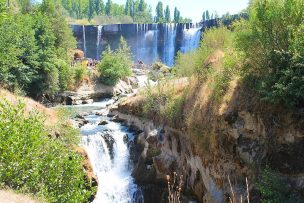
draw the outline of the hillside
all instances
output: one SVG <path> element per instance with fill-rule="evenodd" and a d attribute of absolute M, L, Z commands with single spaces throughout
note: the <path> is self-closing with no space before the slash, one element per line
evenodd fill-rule
<path fill-rule="evenodd" d="M 0 89 L 0 126 L 1 134 L 0 151 L 2 155 L 0 158 L 1 167 L 0 172 L 0 188 L 5 190 L 0 190 L 0 200 L 6 202 L 37 202 L 22 194 L 29 194 L 34 197 L 47 201 L 59 201 L 58 198 L 69 200 L 75 198 L 87 201 L 93 197 L 97 180 L 93 173 L 92 168 L 85 151 L 78 146 L 80 137 L 79 131 L 73 128 L 68 116 L 69 114 L 64 108 L 51 109 L 47 108 L 41 104 L 29 98 L 15 95 L 6 90 Z M 75 192 L 71 194 L 65 191 L 65 189 Z M 54 183 L 60 181 L 60 186 Z M 21 194 L 14 194 L 15 191 Z M 68 170 L 64 168 L 68 166 Z M 79 197 L 75 197 L 78 193 Z"/>
<path fill-rule="evenodd" d="M 56 124 L 57 121 L 58 123 L 58 116 L 55 110 L 53 109 L 47 108 L 43 105 L 37 102 L 30 98 L 26 97 L 17 96 L 9 91 L 4 89 L 0 89 L 0 98 L 8 100 L 11 104 L 16 105 L 19 101 L 26 103 L 25 108 L 25 112 L 28 113 L 32 111 L 37 111 L 45 115 L 46 119 L 46 124 L 48 125 L 52 125 Z"/>
<path fill-rule="evenodd" d="M 303 85 L 303 47 L 297 45 L 295 50 L 293 44 L 299 42 L 297 37 L 289 40 L 289 44 L 284 44 L 284 39 L 288 36 L 283 34 L 279 40 L 276 35 L 260 28 L 262 22 L 272 23 L 282 27 L 283 21 L 277 21 L 278 16 L 272 16 L 271 12 L 282 12 L 289 7 L 284 4 L 275 5 L 275 1 L 270 1 L 265 4 L 258 4 L 250 8 L 253 16 L 257 13 L 262 16 L 248 20 L 237 22 L 233 30 L 228 29 L 222 26 L 205 31 L 200 49 L 191 53 L 178 55 L 172 77 L 161 81 L 156 87 L 149 86 L 134 97 L 125 100 L 119 105 L 117 110 L 130 124 L 138 126 L 143 132 L 138 136 L 137 141 L 139 152 L 139 162 L 133 173 L 138 182 L 148 187 L 153 187 L 147 184 L 152 182 L 155 188 L 164 188 L 166 181 L 166 175 L 175 172 L 185 177 L 185 194 L 194 194 L 200 202 L 239 202 L 241 196 L 247 198 L 246 183 L 246 177 L 249 183 L 250 202 L 301 202 L 303 198 L 303 174 L 304 170 L 303 147 L 304 142 Z M 293 21 L 295 27 L 302 27 L 301 21 Z M 278 51 L 272 47 L 287 47 L 288 51 L 284 50 Z M 261 8 L 272 10 L 267 13 L 261 13 Z M 264 8 L 268 3 L 274 7 Z M 141 118 L 135 120 L 134 116 Z M 287 33 L 292 31 L 283 30 Z"/>

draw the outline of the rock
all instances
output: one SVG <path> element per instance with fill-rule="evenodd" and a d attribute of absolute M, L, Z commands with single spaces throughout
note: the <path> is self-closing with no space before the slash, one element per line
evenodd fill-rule
<path fill-rule="evenodd" d="M 72 105 L 79 105 L 83 104 L 82 101 L 83 100 L 76 100 L 72 102 Z"/>
<path fill-rule="evenodd" d="M 105 133 L 101 135 L 104 139 L 105 143 L 106 142 L 108 150 L 109 150 L 109 153 L 112 161 L 114 158 L 114 147 L 115 141 L 113 137 L 109 134 L 107 133 Z"/>
<path fill-rule="evenodd" d="M 114 114 L 110 113 L 106 115 L 108 116 L 106 117 L 110 117 L 111 118 L 115 116 Z"/>
<path fill-rule="evenodd" d="M 84 126 L 84 125 L 89 123 L 89 121 L 88 121 L 83 118 L 84 119 L 80 118 L 77 118 L 73 120 L 77 123 L 77 124 L 79 128 L 83 126 Z"/>
<path fill-rule="evenodd" d="M 109 123 L 105 120 L 101 120 L 103 121 L 100 121 L 98 125 L 107 125 Z"/>
<path fill-rule="evenodd" d="M 124 143 L 128 143 L 129 141 L 129 139 L 128 134 L 125 134 L 123 138 Z"/>
<path fill-rule="evenodd" d="M 117 116 L 116 116 L 112 118 L 111 121 L 119 123 L 121 123 L 125 121 L 124 119 L 120 118 Z"/>
<path fill-rule="evenodd" d="M 78 113 L 76 116 L 76 118 L 82 119 L 86 119 L 83 117 L 88 116 L 88 113 L 84 112 L 85 113 Z"/>
<path fill-rule="evenodd" d="M 146 141 L 151 145 L 156 145 L 158 141 L 157 136 L 153 136 L 151 135 L 147 137 Z"/>
<path fill-rule="evenodd" d="M 134 125 L 130 125 L 128 129 L 129 132 L 131 133 L 138 134 L 142 133 L 142 130 L 138 128 L 138 127 Z"/>
<path fill-rule="evenodd" d="M 93 99 L 89 99 L 88 100 L 84 100 L 83 99 L 82 104 L 91 104 L 95 101 Z"/>

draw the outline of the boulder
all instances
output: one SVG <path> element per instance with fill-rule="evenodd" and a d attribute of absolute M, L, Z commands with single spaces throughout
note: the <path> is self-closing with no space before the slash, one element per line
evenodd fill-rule
<path fill-rule="evenodd" d="M 105 142 L 106 142 L 107 148 L 108 148 L 111 159 L 112 161 L 114 158 L 114 147 L 115 141 L 113 137 L 109 134 L 107 133 L 105 133 L 101 135 L 103 137 Z"/>
<path fill-rule="evenodd" d="M 117 116 L 114 117 L 110 120 L 117 123 L 121 123 L 125 121 L 124 119 L 120 118 Z"/>
<path fill-rule="evenodd" d="M 109 123 L 105 120 L 101 120 L 103 121 L 100 121 L 98 125 L 107 125 Z"/>

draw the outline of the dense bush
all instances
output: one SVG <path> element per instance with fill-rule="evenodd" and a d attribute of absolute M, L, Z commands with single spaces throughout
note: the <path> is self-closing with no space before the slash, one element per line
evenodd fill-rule
<path fill-rule="evenodd" d="M 111 50 L 109 46 L 106 51 L 104 51 L 102 55 L 102 59 L 98 65 L 98 69 L 100 73 L 102 82 L 103 82 L 108 85 L 114 85 L 121 79 L 132 74 L 131 70 L 132 62 L 131 57 L 130 50 L 126 42 L 122 37 L 120 40 L 120 44 L 118 49 L 114 51 Z"/>
<path fill-rule="evenodd" d="M 35 112 L 30 112 L 25 117 L 24 103 L 18 103 L 16 106 L 12 105 L 5 100 L 1 98 L 0 103 L 0 187 L 6 186 L 23 192 L 30 193 L 40 196 L 50 202 L 87 202 L 92 193 L 89 185 L 85 179 L 85 174 L 82 168 L 82 160 L 81 156 L 77 154 L 70 149 L 70 144 L 75 142 L 71 138 L 72 135 L 66 131 L 65 134 L 70 135 L 69 140 L 63 139 L 50 138 L 47 131 L 44 126 L 43 117 Z"/>
<path fill-rule="evenodd" d="M 30 5 L 25 8 L 21 1 L 19 6 L 22 13 L 17 12 L 13 12 L 9 9 L 0 9 L 0 15 L 5 17 L 0 19 L 0 84 L 13 91 L 16 89 L 23 89 L 29 96 L 38 97 L 46 93 L 53 94 L 61 89 L 64 90 L 68 87 L 66 78 L 68 70 L 67 65 L 70 59 L 69 54 L 69 50 L 75 47 L 76 42 L 68 25 L 62 13 L 62 9 L 55 3 L 51 0 L 47 0 L 37 5 Z M 60 76 L 62 72 L 65 76 Z"/>
<path fill-rule="evenodd" d="M 87 76 L 88 78 L 88 71 L 87 67 L 82 65 L 83 64 L 76 64 L 76 65 L 73 70 L 73 72 L 74 80 L 78 82 L 82 82 Z"/>
<path fill-rule="evenodd" d="M 256 88 L 262 95 L 266 99 L 272 102 L 278 103 L 282 103 L 290 107 L 301 105 L 304 99 L 303 89 L 304 91 L 303 65 L 304 67 L 303 58 L 304 49 L 303 42 L 303 34 L 304 4 L 303 0 L 258 0 L 253 2 L 249 9 L 249 20 L 240 22 L 236 27 L 237 33 L 237 44 L 240 50 L 245 53 L 247 61 L 245 65 L 246 73 L 251 76 L 255 76 L 257 80 Z"/>

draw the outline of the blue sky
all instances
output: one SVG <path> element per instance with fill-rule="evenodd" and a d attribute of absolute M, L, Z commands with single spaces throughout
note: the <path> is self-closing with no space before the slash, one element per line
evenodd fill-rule
<path fill-rule="evenodd" d="M 165 6 L 169 4 L 171 11 L 171 15 L 173 15 L 174 8 L 175 6 L 180 10 L 183 17 L 187 17 L 193 19 L 194 23 L 200 20 L 203 12 L 204 11 L 208 9 L 210 13 L 214 12 L 216 11 L 219 15 L 220 16 L 228 12 L 232 14 L 238 13 L 247 7 L 249 0 L 162 0 L 162 1 Z M 158 0 L 146 0 L 146 2 L 152 6 L 153 14 L 154 16 L 156 4 L 158 3 Z M 123 4 L 127 1 L 125 0 L 112 0 L 113 2 Z"/>

